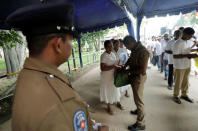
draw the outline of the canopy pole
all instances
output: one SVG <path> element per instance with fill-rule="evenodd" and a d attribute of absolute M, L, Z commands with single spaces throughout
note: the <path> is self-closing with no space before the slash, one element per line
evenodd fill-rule
<path fill-rule="evenodd" d="M 80 63 L 80 67 L 83 68 L 83 64 L 81 50 L 81 38 L 78 38 L 77 42 L 78 42 L 79 55 Z"/>
<path fill-rule="evenodd" d="M 134 38 L 134 30 L 132 22 L 131 21 L 127 23 L 127 28 L 129 35 L 133 36 Z"/>
<path fill-rule="evenodd" d="M 139 15 L 136 19 L 136 40 L 139 41 L 140 41 L 140 28 L 142 20 L 142 17 L 140 16 Z"/>

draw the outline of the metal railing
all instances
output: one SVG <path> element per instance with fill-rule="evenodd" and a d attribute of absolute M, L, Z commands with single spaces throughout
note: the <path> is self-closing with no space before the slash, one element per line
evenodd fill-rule
<path fill-rule="evenodd" d="M 91 52 L 86 52 L 86 54 L 82 54 L 83 67 L 85 67 L 94 63 L 97 63 L 100 59 L 101 51 L 97 51 L 99 52 L 93 52 L 89 53 Z M 82 67 L 80 65 L 80 60 L 79 56 L 75 56 L 73 59 L 72 56 L 71 56 L 68 61 L 67 63 L 68 69 L 68 73 L 71 73 L 71 71 L 74 71 Z"/>
<path fill-rule="evenodd" d="M 0 79 L 7 77 L 12 76 L 19 74 L 19 72 L 15 72 L 11 73 L 0 76 Z"/>

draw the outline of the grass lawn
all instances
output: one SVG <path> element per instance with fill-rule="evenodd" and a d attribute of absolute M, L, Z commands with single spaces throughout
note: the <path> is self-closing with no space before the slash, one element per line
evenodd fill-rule
<path fill-rule="evenodd" d="M 95 63 L 97 60 L 98 62 L 100 58 L 100 54 L 96 52 L 94 53 L 96 54 L 91 54 L 94 52 L 82 52 L 82 58 L 84 67 L 86 65 L 92 64 L 93 62 L 94 56 L 95 58 Z M 4 60 L 2 59 L 0 59 L 0 71 L 2 71 L 6 70 L 6 64 Z M 76 66 L 79 67 L 80 67 L 80 63 L 79 54 L 78 52 L 75 52 L 76 62 Z M 72 68 L 74 67 L 73 60 L 72 56 L 70 56 L 69 63 L 71 68 Z M 65 61 L 64 65 L 68 65 L 67 61 L 66 63 Z M 87 56 L 88 55 L 90 56 Z"/>
<path fill-rule="evenodd" d="M 93 59 L 95 58 L 95 63 L 97 60 L 98 62 L 100 58 L 100 54 L 96 52 L 94 55 L 92 52 L 82 52 L 82 54 L 83 66 L 84 66 L 94 63 Z M 76 66 L 79 67 L 80 67 L 80 61 L 78 52 L 75 52 L 76 62 Z M 72 70 L 74 67 L 74 65 L 72 55 L 69 60 L 69 63 Z M 65 62 L 64 65 L 67 66 L 68 64 L 68 62 Z"/>
<path fill-rule="evenodd" d="M 2 59 L 0 59 L 0 71 L 6 70 L 6 64 L 4 60 Z"/>

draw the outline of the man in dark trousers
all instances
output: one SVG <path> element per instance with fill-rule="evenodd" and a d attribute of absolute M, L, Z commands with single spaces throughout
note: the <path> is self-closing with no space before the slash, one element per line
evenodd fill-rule
<path fill-rule="evenodd" d="M 172 54 L 173 47 L 176 41 L 180 38 L 181 34 L 182 33 L 178 30 L 177 29 L 174 33 L 174 39 L 173 39 L 169 41 L 165 51 L 168 55 L 168 68 L 169 66 L 168 75 L 168 89 L 172 90 L 173 88 L 173 73 L 174 75 L 173 71 L 174 73 L 173 62 L 173 52 Z"/>
<path fill-rule="evenodd" d="M 128 68 L 125 72 L 129 75 L 130 82 L 132 87 L 135 104 L 136 104 L 137 108 L 135 111 L 131 111 L 131 114 L 137 114 L 137 122 L 134 124 L 129 126 L 128 129 L 132 131 L 145 130 L 145 116 L 144 107 L 143 96 L 144 84 L 147 78 L 146 72 L 148 64 L 149 55 L 149 51 L 139 42 L 135 42 L 137 41 L 131 36 L 126 36 L 124 39 L 124 45 L 125 45 L 127 49 L 131 50 L 131 54 L 129 59 L 124 67 L 125 68 L 129 66 L 129 70 Z"/>

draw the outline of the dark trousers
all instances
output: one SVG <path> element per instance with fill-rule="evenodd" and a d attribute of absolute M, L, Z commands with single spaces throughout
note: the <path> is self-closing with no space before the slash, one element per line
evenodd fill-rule
<path fill-rule="evenodd" d="M 168 73 L 169 73 L 167 69 L 168 64 L 168 60 L 163 60 L 163 66 L 165 77 L 166 79 L 168 77 Z"/>
<path fill-rule="evenodd" d="M 169 64 L 169 68 L 168 79 L 168 85 L 171 87 L 173 87 L 173 77 L 174 73 L 173 75 L 174 68 L 173 70 L 173 64 Z"/>

